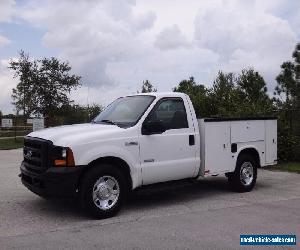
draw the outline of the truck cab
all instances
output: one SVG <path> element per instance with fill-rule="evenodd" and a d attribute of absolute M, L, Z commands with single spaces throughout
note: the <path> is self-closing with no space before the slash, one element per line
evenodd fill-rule
<path fill-rule="evenodd" d="M 251 191 L 255 184 L 257 171 L 257 167 L 263 165 L 260 156 L 262 150 L 266 151 L 265 139 L 263 139 L 265 146 L 253 147 L 255 143 L 247 141 L 231 143 L 230 135 L 235 125 L 230 121 L 214 126 L 217 121 L 211 121 L 209 125 L 204 121 L 198 121 L 190 98 L 185 93 L 149 93 L 132 95 L 119 98 L 110 104 L 90 124 L 80 124 L 50 128 L 31 133 L 24 139 L 24 159 L 21 165 L 21 175 L 22 183 L 31 191 L 41 196 L 78 196 L 83 208 L 98 218 L 104 218 L 112 216 L 118 212 L 128 193 L 135 188 L 155 183 L 192 178 L 211 175 L 226 174 L 230 183 L 241 191 Z M 212 160 L 217 154 L 223 153 L 224 157 L 230 159 L 224 164 Z M 265 125 L 258 127 L 258 132 L 252 131 L 265 135 Z M 243 183 L 239 181 L 242 175 L 249 181 Z M 272 144 L 276 145 L 277 138 L 275 133 Z M 275 164 L 274 155 L 270 164 Z M 233 146 L 237 148 L 235 152 L 231 151 Z M 224 131 L 224 126 L 230 128 Z M 219 139 L 224 137 L 225 141 Z M 243 162 L 247 164 L 242 167 Z"/>

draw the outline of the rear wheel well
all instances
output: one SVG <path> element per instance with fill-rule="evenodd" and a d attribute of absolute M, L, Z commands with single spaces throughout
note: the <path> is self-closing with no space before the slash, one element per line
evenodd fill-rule
<path fill-rule="evenodd" d="M 242 155 L 249 155 L 254 159 L 257 164 L 258 167 L 260 167 L 260 158 L 258 153 L 256 149 L 252 148 L 245 148 L 247 149 L 243 149 L 242 152 L 241 150 L 238 156 L 239 158 Z"/>
<path fill-rule="evenodd" d="M 80 184 L 85 174 L 92 168 L 93 168 L 102 163 L 102 164 L 106 163 L 107 164 L 111 164 L 119 168 L 119 169 L 124 175 L 126 182 L 127 182 L 128 190 L 131 190 L 132 188 L 132 181 L 130 172 L 130 168 L 128 164 L 123 160 L 117 157 L 102 157 L 93 161 L 86 166 L 83 171 L 81 175 L 79 180 L 78 187 L 80 187 Z"/>

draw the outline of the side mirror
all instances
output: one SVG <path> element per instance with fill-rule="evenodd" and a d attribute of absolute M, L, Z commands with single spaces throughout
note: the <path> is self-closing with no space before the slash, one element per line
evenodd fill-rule
<path fill-rule="evenodd" d="M 145 135 L 157 134 L 161 134 L 166 131 L 166 129 L 164 125 L 161 121 L 145 121 L 142 126 L 142 134 Z"/>

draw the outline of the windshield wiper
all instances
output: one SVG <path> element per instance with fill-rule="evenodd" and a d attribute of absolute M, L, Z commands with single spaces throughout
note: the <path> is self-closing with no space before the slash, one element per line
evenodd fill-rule
<path fill-rule="evenodd" d="M 100 122 L 109 123 L 107 124 L 118 125 L 116 123 L 110 120 L 106 119 L 102 120 L 100 120 Z"/>

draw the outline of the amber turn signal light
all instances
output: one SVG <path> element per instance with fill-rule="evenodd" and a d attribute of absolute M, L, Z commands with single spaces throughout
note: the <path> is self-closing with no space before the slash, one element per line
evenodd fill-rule
<path fill-rule="evenodd" d="M 69 147 L 67 150 L 67 166 L 75 166 L 75 163 L 73 153 L 71 149 Z"/>
<path fill-rule="evenodd" d="M 55 166 L 66 166 L 66 160 L 55 160 L 54 163 Z"/>
<path fill-rule="evenodd" d="M 64 155 L 63 159 L 55 159 L 54 162 L 54 166 L 59 167 L 70 167 L 75 166 L 74 158 L 72 150 L 69 148 L 63 148 L 66 150 L 66 154 Z"/>

